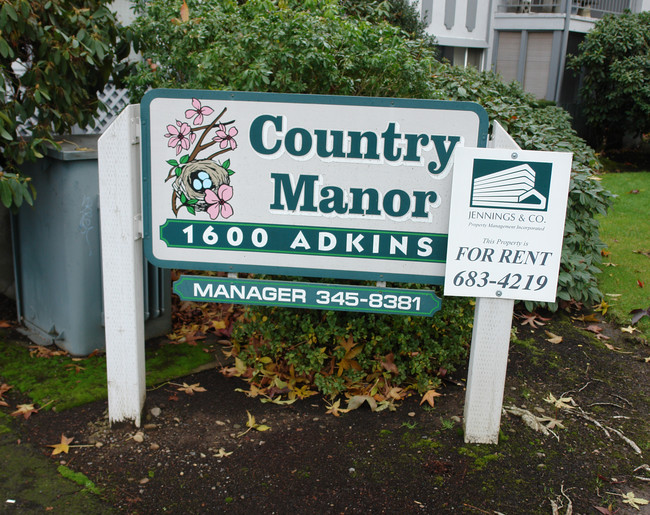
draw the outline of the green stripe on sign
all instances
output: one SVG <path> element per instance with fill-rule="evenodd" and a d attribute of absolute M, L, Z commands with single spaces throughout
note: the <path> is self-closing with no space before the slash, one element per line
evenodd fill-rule
<path fill-rule="evenodd" d="M 409 232 L 360 230 L 356 229 L 241 223 L 177 220 L 169 219 L 160 228 L 160 238 L 168 247 L 225 250 L 231 251 L 277 253 L 342 257 L 356 257 L 421 262 L 444 263 L 446 258 L 447 235 Z"/>
<path fill-rule="evenodd" d="M 182 275 L 173 285 L 173 290 L 183 301 L 191 301 L 273 306 L 314 309 L 365 312 L 422 316 L 431 316 L 441 308 L 441 300 L 432 290 L 416 290 L 362 286 L 247 279 L 235 279 L 215 277 Z"/>

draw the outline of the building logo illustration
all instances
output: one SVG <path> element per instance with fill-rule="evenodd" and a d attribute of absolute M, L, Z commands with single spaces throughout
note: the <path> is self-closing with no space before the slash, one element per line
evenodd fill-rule
<path fill-rule="evenodd" d="M 548 195 L 550 179 L 550 170 L 536 170 L 527 163 L 520 163 L 515 166 L 507 162 L 501 162 L 508 165 L 508 168 L 484 173 L 476 170 L 481 168 L 475 165 L 472 181 L 471 207 L 482 208 L 496 208 L 519 209 L 546 211 L 548 202 Z"/>

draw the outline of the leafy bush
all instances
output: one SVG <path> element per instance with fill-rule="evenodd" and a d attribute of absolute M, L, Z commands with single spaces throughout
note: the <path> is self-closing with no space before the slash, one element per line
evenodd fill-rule
<path fill-rule="evenodd" d="M 439 376 L 456 368 L 466 357 L 470 339 L 473 310 L 466 298 L 445 298 L 441 310 L 432 317 L 419 317 L 273 308 L 257 308 L 249 310 L 244 323 L 237 326 L 233 335 L 236 355 L 251 369 L 244 373 L 255 386 L 261 390 L 277 386 L 276 377 L 285 382 L 288 393 L 299 391 L 299 383 L 315 384 L 319 391 L 332 397 L 344 391 L 357 394 L 386 393 L 396 386 L 408 386 L 421 393 L 438 386 L 440 382 Z"/>
<path fill-rule="evenodd" d="M 593 172 L 600 170 L 601 166 L 594 151 L 572 130 L 570 116 L 563 109 L 542 103 L 523 91 L 516 81 L 505 85 L 496 74 L 488 72 L 481 73 L 472 68 L 446 67 L 432 78 L 435 90 L 447 99 L 476 101 L 486 109 L 491 120 L 497 120 L 523 149 L 529 150 L 574 152 L 560 273 L 557 297 L 562 301 L 575 301 L 590 305 L 602 298 L 595 277 L 600 272 L 598 265 L 601 261 L 601 251 L 605 246 L 599 238 L 597 215 L 604 215 L 611 203 L 611 194 L 603 188 Z M 557 303 L 541 305 L 552 310 L 557 310 Z M 526 301 L 526 307 L 530 310 L 534 309 L 536 304 Z"/>
<path fill-rule="evenodd" d="M 435 45 L 435 38 L 427 33 L 425 23 L 421 20 L 419 11 L 417 8 L 417 3 L 412 3 L 408 0 L 340 0 L 341 7 L 347 15 L 374 23 L 383 21 L 389 23 L 402 29 L 410 39 L 421 39 L 427 41 L 433 48 Z"/>
<path fill-rule="evenodd" d="M 609 196 L 591 176 L 598 164 L 595 154 L 571 129 L 569 116 L 559 108 L 540 103 L 514 83 L 505 84 L 494 74 L 453 67 L 437 62 L 429 41 L 405 35 L 404 31 L 383 21 L 391 16 L 368 14 L 360 1 L 344 1 L 345 12 L 334 1 L 296 3 L 252 0 L 239 7 L 235 1 L 206 6 L 203 2 L 189 2 L 189 15 L 179 18 L 177 8 L 162 0 L 137 2 L 141 16 L 135 24 L 146 59 L 130 81 L 131 94 L 136 102 L 148 87 L 171 87 L 451 99 L 479 102 L 525 149 L 574 151 L 574 165 L 558 298 L 588 303 L 600 298 L 595 279 L 602 246 L 593 214 L 606 211 Z M 335 395 L 343 391 L 390 396 L 395 387 L 408 385 L 421 393 L 439 384 L 439 374 L 465 360 L 470 337 L 472 308 L 469 299 L 444 298 L 442 310 L 430 318 L 266 308 L 250 308 L 233 336 L 236 365 L 226 373 L 247 378 L 252 383 L 251 394 L 307 396 L 313 383 L 324 394 Z M 374 24 L 352 16 L 356 13 L 373 20 Z M 386 2 L 375 2 L 371 5 L 386 6 Z"/>
<path fill-rule="evenodd" d="M 141 51 L 146 60 L 139 65 L 138 72 L 129 82 L 132 99 L 136 103 L 148 88 L 174 87 L 230 90 L 428 98 L 433 94 L 428 80 L 430 69 L 436 66 L 435 51 L 421 40 L 408 40 L 400 29 L 383 22 L 374 24 L 341 15 L 337 6 L 326 3 L 314 11 L 278 7 L 268 1 L 252 0 L 239 7 L 234 1 L 218 4 L 189 1 L 189 20 L 180 21 L 176 4 L 161 0 L 136 3 L 140 16 L 133 25 L 141 40 Z"/>
<path fill-rule="evenodd" d="M 598 138 L 596 144 L 600 145 L 604 140 L 608 148 L 619 148 L 626 131 L 641 133 L 650 132 L 650 11 L 634 14 L 627 12 L 621 15 L 609 15 L 598 21 L 579 46 L 579 54 L 569 59 L 569 65 L 575 70 L 584 72 L 582 83 L 581 92 L 587 122 L 595 132 Z"/>
<path fill-rule="evenodd" d="M 47 144 L 54 144 L 53 135 L 66 132 L 76 124 L 83 126 L 91 124 L 98 108 L 102 107 L 96 94 L 103 89 L 120 60 L 128 54 L 129 46 L 122 38 L 122 31 L 108 5 L 108 0 L 50 0 L 37 2 L 25 0 L 3 0 L 0 10 L 0 198 L 3 205 L 19 207 L 24 200 L 31 205 L 34 192 L 29 186 L 29 178 L 20 174 L 19 167 L 23 162 L 41 157 Z"/>

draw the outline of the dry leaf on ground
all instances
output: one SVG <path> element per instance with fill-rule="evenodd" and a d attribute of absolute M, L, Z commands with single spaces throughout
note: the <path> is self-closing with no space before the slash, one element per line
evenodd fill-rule
<path fill-rule="evenodd" d="M 69 449 L 69 445 L 75 438 L 68 438 L 62 434 L 61 437 L 61 441 L 59 444 L 47 445 L 53 448 L 52 455 L 53 456 L 57 455 L 61 453 L 68 453 Z"/>
<path fill-rule="evenodd" d="M 11 413 L 11 416 L 17 417 L 22 416 L 27 419 L 34 413 L 38 413 L 39 410 L 34 407 L 34 404 L 21 404 L 17 406 L 17 410 Z"/>
<path fill-rule="evenodd" d="M 644 505 L 648 505 L 650 501 L 646 500 L 647 499 L 639 498 L 635 497 L 634 493 L 631 491 L 621 497 L 623 497 L 623 503 L 629 504 L 629 505 L 638 510 L 640 510 L 640 506 Z"/>
<path fill-rule="evenodd" d="M 549 331 L 545 331 L 546 335 L 550 338 L 545 339 L 551 343 L 558 344 L 562 342 L 563 341 L 563 337 L 555 334 Z"/>
<path fill-rule="evenodd" d="M 435 398 L 440 396 L 443 395 L 439 393 L 432 389 L 433 390 L 428 390 L 423 396 L 421 400 L 420 405 L 422 405 L 425 401 L 428 402 L 431 407 L 434 407 L 435 399 Z"/>
<path fill-rule="evenodd" d="M 203 392 L 207 391 L 206 389 L 200 386 L 200 383 L 196 383 L 191 385 L 186 384 L 188 383 L 184 383 L 181 385 L 176 385 L 179 386 L 176 390 L 184 392 L 189 395 L 193 395 L 196 392 Z"/>
<path fill-rule="evenodd" d="M 13 387 L 4 383 L 3 382 L 0 386 L 0 406 L 4 406 L 8 407 L 8 406 L 7 402 L 3 400 L 3 395 Z"/>

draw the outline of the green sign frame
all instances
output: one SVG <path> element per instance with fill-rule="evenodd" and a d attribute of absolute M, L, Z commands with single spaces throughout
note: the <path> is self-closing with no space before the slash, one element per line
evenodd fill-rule
<path fill-rule="evenodd" d="M 169 268 L 424 284 L 443 284 L 447 239 L 452 155 L 456 146 L 487 146 L 489 119 L 483 107 L 475 103 L 436 100 L 161 89 L 148 91 L 141 102 L 143 226 L 145 256 L 153 265 Z"/>

